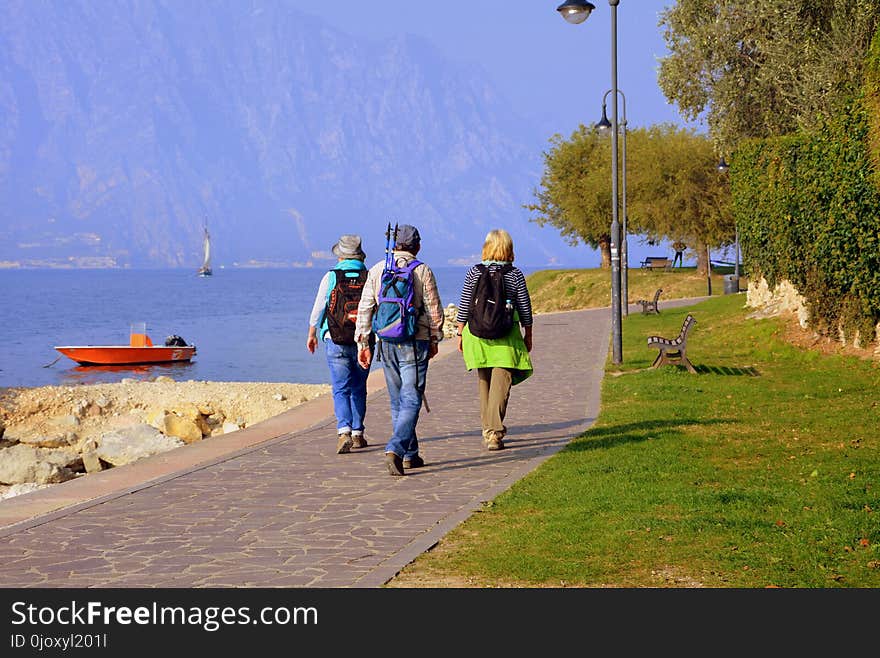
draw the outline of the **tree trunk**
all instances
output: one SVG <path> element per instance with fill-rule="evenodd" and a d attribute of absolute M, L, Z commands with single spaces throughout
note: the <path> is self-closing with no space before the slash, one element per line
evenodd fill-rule
<path fill-rule="evenodd" d="M 610 236 L 603 236 L 598 240 L 601 257 L 601 269 L 611 269 Z"/>
<path fill-rule="evenodd" d="M 697 263 L 697 274 L 708 276 L 709 270 L 709 256 L 707 246 L 702 243 L 698 243 L 695 247 L 695 251 Z"/>

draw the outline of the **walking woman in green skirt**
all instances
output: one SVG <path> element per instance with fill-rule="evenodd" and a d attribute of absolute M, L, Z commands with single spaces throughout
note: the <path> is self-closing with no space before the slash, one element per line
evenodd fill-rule
<path fill-rule="evenodd" d="M 504 424 L 511 388 L 533 374 L 531 358 L 533 317 L 530 297 L 523 273 L 513 265 L 514 257 L 513 241 L 509 233 L 501 228 L 487 234 L 482 250 L 482 262 L 471 267 L 466 274 L 461 292 L 456 319 L 459 351 L 463 354 L 466 368 L 477 372 L 483 442 L 487 450 L 503 450 L 507 428 Z"/>

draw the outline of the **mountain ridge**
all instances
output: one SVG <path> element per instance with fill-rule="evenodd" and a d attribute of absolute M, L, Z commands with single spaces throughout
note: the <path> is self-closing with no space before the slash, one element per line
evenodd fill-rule
<path fill-rule="evenodd" d="M 0 209 L 0 262 L 123 267 L 198 267 L 202 227 L 208 222 L 216 265 L 324 266 L 333 259 L 328 250 L 341 232 L 362 233 L 369 257 L 382 255 L 387 222 L 414 223 L 423 235 L 424 253 L 444 265 L 474 261 L 487 230 L 504 226 L 514 235 L 518 262 L 537 265 L 572 263 L 577 252 L 553 231 L 531 224 L 521 204 L 529 202 L 541 175 L 541 151 L 547 138 L 518 116 L 482 72 L 449 62 L 428 41 L 407 34 L 380 42 L 352 37 L 288 6 L 282 0 L 216 1 L 131 0 L 42 4 L 10 0 L 0 9 L 0 191 L 6 201 Z"/>

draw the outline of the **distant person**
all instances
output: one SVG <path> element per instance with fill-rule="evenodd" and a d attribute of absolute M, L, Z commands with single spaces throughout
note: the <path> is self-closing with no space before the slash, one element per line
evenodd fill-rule
<path fill-rule="evenodd" d="M 389 396 L 392 427 L 391 436 L 385 447 L 385 463 L 391 476 L 403 476 L 406 469 L 422 467 L 425 462 L 420 454 L 416 429 L 423 401 L 429 360 L 437 354 L 439 341 L 442 337 L 444 315 L 435 277 L 430 267 L 417 259 L 421 244 L 419 231 L 413 225 L 403 224 L 396 229 L 396 235 L 392 235 L 389 225 L 389 251 L 385 261 L 375 264 L 369 271 L 358 311 L 356 335 L 359 347 L 359 358 L 362 368 L 368 368 L 372 358 L 371 338 L 375 338 L 376 359 L 382 362 Z M 375 320 L 384 316 L 386 305 L 381 301 L 389 295 L 388 285 L 383 284 L 383 274 L 388 267 L 397 268 L 401 281 L 411 281 L 413 321 L 399 323 L 403 329 L 400 336 L 382 337 L 390 323 Z"/>
<path fill-rule="evenodd" d="M 330 251 L 338 258 L 336 266 L 325 273 L 319 285 L 310 317 L 307 349 L 314 354 L 320 338 L 324 345 L 330 374 L 337 429 L 336 454 L 348 454 L 352 448 L 362 448 L 369 445 L 364 436 L 364 421 L 366 413 L 366 381 L 369 374 L 369 362 L 365 368 L 359 365 L 358 348 L 354 337 L 356 314 L 366 278 L 365 256 L 359 235 L 341 235 Z"/>
<path fill-rule="evenodd" d="M 456 318 L 459 350 L 462 352 L 467 370 L 476 370 L 479 390 L 480 414 L 484 447 L 489 450 L 503 450 L 507 428 L 504 424 L 511 388 L 531 376 L 533 371 L 530 355 L 532 348 L 533 322 L 531 301 L 523 273 L 514 265 L 514 246 L 510 234 L 501 228 L 487 233 L 482 250 L 482 262 L 471 267 L 465 275 Z M 502 303 L 507 307 L 507 315 L 502 322 L 493 314 Z"/>
<path fill-rule="evenodd" d="M 683 242 L 679 241 L 673 243 L 672 247 L 675 252 L 675 255 L 673 260 L 672 267 L 675 267 L 677 262 L 680 268 L 683 264 L 683 256 L 686 246 Z"/>

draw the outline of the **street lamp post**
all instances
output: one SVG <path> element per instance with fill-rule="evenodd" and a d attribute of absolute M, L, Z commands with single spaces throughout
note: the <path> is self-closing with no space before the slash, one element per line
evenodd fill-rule
<path fill-rule="evenodd" d="M 623 101 L 623 113 L 621 122 L 623 139 L 622 144 L 622 199 L 621 208 L 623 218 L 621 228 L 621 300 L 622 312 L 624 316 L 628 316 L 628 253 L 627 238 L 628 234 L 627 225 L 628 216 L 627 207 L 627 126 L 626 98 L 624 92 L 617 89 Z M 607 90 L 603 96 L 602 117 L 596 126 L 599 130 L 606 131 L 612 129 L 612 124 L 608 120 L 606 112 L 606 100 L 612 90 Z"/>
<path fill-rule="evenodd" d="M 619 252 L 620 236 L 618 193 L 618 100 L 617 67 L 617 8 L 620 0 L 608 0 L 611 11 L 611 46 L 612 140 L 612 221 L 610 231 L 611 277 L 612 298 L 611 302 L 612 324 L 612 362 L 616 365 L 622 364 L 621 303 L 621 276 L 620 267 L 621 257 Z M 593 4 L 584 0 L 568 0 L 556 8 L 567 22 L 577 24 L 584 22 L 595 8 Z"/>

